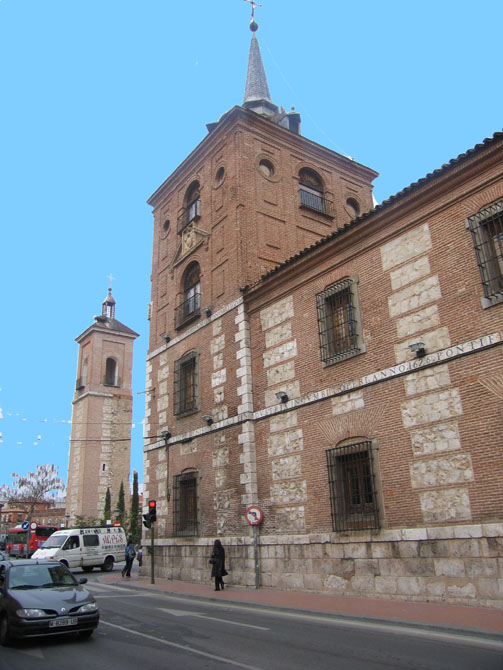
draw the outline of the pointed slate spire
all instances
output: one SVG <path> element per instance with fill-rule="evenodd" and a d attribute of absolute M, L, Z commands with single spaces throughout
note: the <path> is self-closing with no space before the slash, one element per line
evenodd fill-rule
<path fill-rule="evenodd" d="M 260 114 L 271 116 L 278 113 L 278 108 L 271 100 L 265 72 L 261 57 L 258 41 L 255 32 L 259 27 L 253 20 L 250 24 L 250 28 L 253 32 L 251 40 L 247 74 L 245 90 L 243 102 L 243 106 Z"/>

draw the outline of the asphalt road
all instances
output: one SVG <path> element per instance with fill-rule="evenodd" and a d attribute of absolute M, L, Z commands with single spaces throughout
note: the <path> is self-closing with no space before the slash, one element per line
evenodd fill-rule
<path fill-rule="evenodd" d="M 251 670 L 379 670 L 397 669 L 416 670 L 503 670 L 503 641 L 495 636 L 461 635 L 457 632 L 341 618 L 337 616 L 223 603 L 136 590 L 123 586 L 99 584 L 97 573 L 89 575 L 89 588 L 96 594 L 101 614 L 100 625 L 91 640 L 82 641 L 72 637 L 28 641 L 0 650 L 0 670 L 127 670 L 131 668 L 201 670 L 245 668 Z"/>

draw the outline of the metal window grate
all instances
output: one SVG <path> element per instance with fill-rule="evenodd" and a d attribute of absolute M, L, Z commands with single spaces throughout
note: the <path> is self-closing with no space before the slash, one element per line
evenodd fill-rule
<path fill-rule="evenodd" d="M 366 530 L 379 528 L 379 518 L 373 470 L 371 441 L 365 441 L 327 450 L 327 460 L 333 527 L 333 531 Z"/>
<path fill-rule="evenodd" d="M 485 297 L 489 298 L 503 293 L 503 200 L 487 207 L 468 219 L 468 225 L 472 236 L 478 264 L 480 270 Z"/>
<path fill-rule="evenodd" d="M 197 354 L 193 353 L 175 362 L 174 381 L 174 394 L 175 398 L 174 409 L 174 414 L 177 415 L 197 410 L 198 388 Z"/>
<path fill-rule="evenodd" d="M 174 536 L 198 536 L 198 522 L 197 518 L 198 500 L 197 472 L 189 472 L 174 476 L 174 503 L 173 507 L 174 511 Z"/>
<path fill-rule="evenodd" d="M 341 360 L 359 352 L 358 333 L 355 304 L 352 280 L 348 278 L 316 295 L 317 303 L 318 319 L 320 340 L 321 360 L 325 362 Z"/>

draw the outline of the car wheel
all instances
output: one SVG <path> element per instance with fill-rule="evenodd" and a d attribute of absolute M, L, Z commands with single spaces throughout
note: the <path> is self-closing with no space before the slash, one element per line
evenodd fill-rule
<path fill-rule="evenodd" d="M 112 558 L 111 557 L 107 557 L 101 567 L 101 570 L 105 572 L 112 571 L 113 569 L 114 562 Z"/>
<path fill-rule="evenodd" d="M 8 646 L 12 642 L 12 638 L 9 631 L 9 626 L 8 619 L 7 615 L 3 615 L 0 620 L 0 644 L 4 646 Z"/>
<path fill-rule="evenodd" d="M 88 573 L 92 572 L 94 566 L 83 566 L 83 568 L 82 568 L 84 572 Z"/>
<path fill-rule="evenodd" d="M 94 631 L 94 629 L 90 629 L 88 630 L 80 631 L 78 634 L 81 639 L 88 639 L 93 635 Z"/>
<path fill-rule="evenodd" d="M 60 563 L 66 567 L 69 568 L 69 565 L 67 561 L 65 560 L 61 560 Z"/>

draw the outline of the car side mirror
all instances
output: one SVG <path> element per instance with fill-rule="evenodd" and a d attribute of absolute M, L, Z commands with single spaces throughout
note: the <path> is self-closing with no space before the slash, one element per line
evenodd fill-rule
<path fill-rule="evenodd" d="M 87 583 L 88 581 L 88 579 L 84 577 L 79 579 L 79 584 L 81 584 L 82 585 Z"/>

